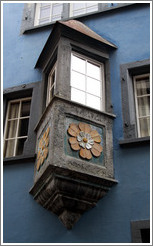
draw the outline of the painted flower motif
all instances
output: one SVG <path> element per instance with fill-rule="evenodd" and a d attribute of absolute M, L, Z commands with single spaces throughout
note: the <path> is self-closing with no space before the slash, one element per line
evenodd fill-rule
<path fill-rule="evenodd" d="M 88 124 L 80 122 L 78 125 L 73 123 L 69 125 L 68 132 L 71 137 L 69 138 L 69 142 L 73 150 L 78 151 L 79 149 L 79 153 L 82 158 L 90 160 L 92 157 L 92 155 L 96 157 L 99 157 L 101 154 L 102 150 L 102 146 L 100 145 L 101 141 L 101 138 L 99 134 L 96 130 L 92 130 L 90 126 Z"/>
<path fill-rule="evenodd" d="M 38 147 L 37 162 L 37 167 L 36 165 L 37 170 L 39 170 L 41 165 L 43 164 L 48 155 L 48 151 L 49 139 L 49 134 L 50 128 L 48 127 L 39 141 Z"/>

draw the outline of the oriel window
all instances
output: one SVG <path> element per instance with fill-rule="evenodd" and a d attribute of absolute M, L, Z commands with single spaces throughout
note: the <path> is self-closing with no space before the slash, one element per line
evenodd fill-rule
<path fill-rule="evenodd" d="M 8 105 L 6 119 L 4 137 L 4 157 L 11 157 L 23 154 L 24 144 L 28 136 L 28 129 L 30 114 L 30 112 L 31 98 L 22 98 L 24 99 L 13 100 L 8 102 Z"/>

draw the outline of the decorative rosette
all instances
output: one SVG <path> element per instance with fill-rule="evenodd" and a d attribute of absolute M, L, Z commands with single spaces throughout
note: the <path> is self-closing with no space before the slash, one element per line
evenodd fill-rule
<path fill-rule="evenodd" d="M 38 147 L 37 162 L 37 169 L 38 171 L 40 167 L 44 162 L 48 155 L 48 151 L 49 139 L 49 134 L 50 128 L 48 127 L 39 141 Z"/>
<path fill-rule="evenodd" d="M 88 124 L 80 122 L 78 125 L 73 123 L 70 124 L 68 130 L 69 135 L 71 136 L 68 141 L 69 141 L 71 148 L 76 151 L 80 150 L 79 153 L 82 158 L 90 160 L 92 157 L 92 155 L 96 157 L 99 157 L 101 154 L 102 150 L 102 146 L 100 145 L 101 141 L 101 138 L 99 134 L 96 130 L 92 130 L 90 126 Z"/>

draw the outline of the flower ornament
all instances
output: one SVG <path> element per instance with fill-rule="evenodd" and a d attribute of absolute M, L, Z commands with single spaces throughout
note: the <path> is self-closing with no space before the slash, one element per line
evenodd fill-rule
<path fill-rule="evenodd" d="M 88 124 L 80 122 L 78 125 L 73 123 L 69 125 L 68 132 L 71 137 L 68 140 L 72 149 L 76 151 L 80 150 L 80 152 L 79 153 L 82 158 L 90 160 L 92 157 L 92 155 L 96 157 L 99 157 L 101 154 L 102 150 L 102 146 L 100 145 L 101 139 L 100 135 L 99 134 L 96 130 L 92 130 L 90 126 Z"/>
<path fill-rule="evenodd" d="M 44 162 L 48 155 L 48 151 L 49 139 L 49 134 L 50 128 L 48 127 L 41 138 L 38 145 L 37 163 L 37 167 L 36 165 L 37 171 L 41 168 L 40 167 Z"/>

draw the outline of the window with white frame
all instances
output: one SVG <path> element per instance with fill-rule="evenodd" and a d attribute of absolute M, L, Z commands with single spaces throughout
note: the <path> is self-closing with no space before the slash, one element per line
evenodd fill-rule
<path fill-rule="evenodd" d="M 138 137 L 143 137 L 150 136 L 150 75 L 148 74 L 144 74 L 146 75 L 142 75 L 134 76 L 134 83 L 135 99 L 136 111 L 137 123 Z"/>
<path fill-rule="evenodd" d="M 56 84 L 56 62 L 48 76 L 48 80 L 47 93 L 46 105 L 47 107 L 53 97 L 54 95 L 55 88 Z"/>
<path fill-rule="evenodd" d="M 12 100 L 8 102 L 8 105 L 6 119 L 4 137 L 4 157 L 11 157 L 20 155 L 23 153 L 24 145 L 28 135 L 28 129 L 30 114 L 31 97 L 27 98 L 25 98 L 16 100 Z"/>
<path fill-rule="evenodd" d="M 35 15 L 35 19 L 34 26 L 44 24 L 54 21 L 60 20 L 62 16 L 63 7 L 63 3 L 52 3 L 48 2 L 46 3 L 37 3 L 36 6 Z"/>
<path fill-rule="evenodd" d="M 85 105 L 99 110 L 105 110 L 104 86 L 104 64 L 99 63 L 80 55 L 75 53 L 72 53 L 71 58 L 71 100 Z"/>
<path fill-rule="evenodd" d="M 70 17 L 84 14 L 96 11 L 98 11 L 98 3 L 93 2 L 89 3 L 85 3 L 85 2 L 83 3 L 71 3 L 70 6 Z"/>

